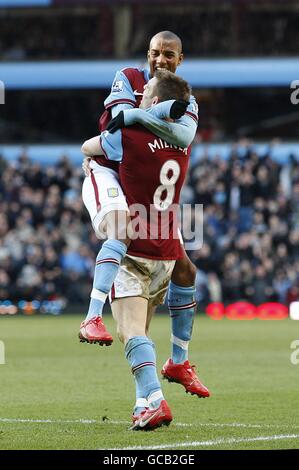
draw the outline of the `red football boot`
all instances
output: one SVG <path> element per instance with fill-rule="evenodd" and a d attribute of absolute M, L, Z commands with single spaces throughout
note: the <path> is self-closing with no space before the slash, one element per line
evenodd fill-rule
<path fill-rule="evenodd" d="M 79 335 L 80 342 L 86 342 L 91 344 L 93 343 L 97 343 L 102 346 L 103 345 L 109 346 L 113 343 L 113 338 L 109 332 L 107 331 L 102 319 L 99 315 L 98 317 L 94 317 L 87 321 L 83 321 L 80 326 L 80 330 Z"/>
<path fill-rule="evenodd" d="M 148 409 L 149 408 L 146 408 L 137 415 L 134 415 L 133 413 L 132 418 L 132 422 L 134 426 L 135 422 L 139 420 L 145 413 Z"/>
<path fill-rule="evenodd" d="M 209 391 L 200 381 L 195 372 L 195 366 L 191 366 L 188 360 L 181 364 L 177 364 L 173 363 L 172 359 L 168 359 L 164 365 L 162 369 L 161 374 L 170 382 L 174 382 L 179 383 L 185 387 L 186 393 L 194 394 L 201 398 L 209 397 L 210 395 Z"/>
<path fill-rule="evenodd" d="M 145 431 L 153 430 L 163 425 L 168 426 L 173 419 L 171 411 L 166 401 L 167 400 L 162 400 L 160 406 L 155 409 L 148 409 L 140 414 L 138 420 L 136 420 L 130 430 L 147 430 Z"/>

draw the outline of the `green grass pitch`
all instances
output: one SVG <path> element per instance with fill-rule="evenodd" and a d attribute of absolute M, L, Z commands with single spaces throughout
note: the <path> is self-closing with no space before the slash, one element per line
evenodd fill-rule
<path fill-rule="evenodd" d="M 159 449 L 282 449 L 299 448 L 299 408 L 298 404 L 299 366 L 291 363 L 291 342 L 299 338 L 299 323 L 291 320 L 275 321 L 214 321 L 198 315 L 195 322 L 192 342 L 190 346 L 190 361 L 198 365 L 199 378 L 210 388 L 212 396 L 206 400 L 185 394 L 182 386 L 162 381 L 163 390 L 173 412 L 174 420 L 168 428 L 163 427 L 152 432 L 134 432 L 129 430 L 132 407 L 134 402 L 134 388 L 132 376 L 123 354 L 123 347 L 116 338 L 112 316 L 106 316 L 106 324 L 115 337 L 115 343 L 110 347 L 82 344 L 76 338 L 81 317 L 64 315 L 59 317 L 0 317 L 0 339 L 5 345 L 5 364 L 0 365 L 0 449 L 134 449 L 138 448 Z M 151 335 L 156 344 L 159 371 L 170 352 L 168 315 L 158 315 L 153 319 Z"/>

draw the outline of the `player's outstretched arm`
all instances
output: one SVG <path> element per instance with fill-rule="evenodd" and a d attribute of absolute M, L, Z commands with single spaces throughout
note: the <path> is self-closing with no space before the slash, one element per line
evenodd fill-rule
<path fill-rule="evenodd" d="M 122 103 L 120 104 L 114 105 L 114 106 L 110 108 L 111 110 L 111 112 L 112 118 L 118 117 L 116 116 L 122 111 L 128 110 L 132 109 L 132 105 L 124 103 Z"/>
<path fill-rule="evenodd" d="M 108 128 L 109 132 L 113 132 L 122 127 L 132 125 L 136 123 L 142 124 L 152 132 L 172 144 L 184 148 L 189 146 L 193 141 L 197 128 L 197 109 L 195 113 L 190 112 L 182 117 L 174 123 L 167 122 L 161 119 L 171 117 L 171 109 L 173 109 L 174 100 L 170 100 L 158 104 L 147 110 L 137 109 L 125 110 L 109 123 Z M 194 106 L 194 102 L 188 106 L 188 110 Z"/>
<path fill-rule="evenodd" d="M 184 148 L 189 146 L 192 142 L 195 136 L 197 128 L 197 124 L 189 115 L 185 115 L 177 121 L 173 123 L 157 118 L 153 113 L 155 106 L 146 111 L 140 109 L 124 111 L 124 117 L 125 125 L 130 125 L 131 119 L 132 116 L 129 116 L 129 124 L 127 121 L 127 116 L 129 112 L 135 111 L 139 112 L 134 117 L 138 123 L 143 125 L 152 132 L 168 142 L 169 143 Z"/>

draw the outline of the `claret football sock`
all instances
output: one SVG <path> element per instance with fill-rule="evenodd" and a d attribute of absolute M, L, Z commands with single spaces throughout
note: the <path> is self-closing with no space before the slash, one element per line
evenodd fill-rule
<path fill-rule="evenodd" d="M 168 291 L 168 307 L 170 312 L 172 331 L 171 337 L 172 349 L 171 357 L 174 363 L 181 364 L 185 362 L 188 358 L 188 346 L 191 338 L 196 304 L 194 296 L 195 292 L 195 287 L 182 287 L 171 282 Z"/>
<path fill-rule="evenodd" d="M 89 320 L 96 316 L 102 316 L 102 311 L 107 297 L 111 289 L 119 269 L 120 264 L 126 253 L 127 247 L 123 242 L 116 240 L 110 240 L 110 239 L 104 242 L 97 256 L 96 261 L 93 285 L 88 313 L 85 320 Z"/>
<path fill-rule="evenodd" d="M 135 336 L 130 339 L 126 345 L 125 350 L 126 357 L 131 367 L 137 385 L 136 396 L 138 392 L 139 397 L 148 397 L 155 392 L 160 390 L 161 388 L 156 369 L 156 357 L 153 343 L 147 336 Z"/>

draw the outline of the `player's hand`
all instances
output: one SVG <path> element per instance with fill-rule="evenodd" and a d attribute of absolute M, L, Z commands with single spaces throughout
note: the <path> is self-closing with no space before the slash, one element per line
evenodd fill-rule
<path fill-rule="evenodd" d="M 82 168 L 84 173 L 86 177 L 90 176 L 91 171 L 90 170 L 89 164 L 91 160 L 91 158 L 89 157 L 85 157 L 83 160 L 82 164 Z"/>
<path fill-rule="evenodd" d="M 108 132 L 113 134 L 115 132 L 119 129 L 125 127 L 124 118 L 124 112 L 120 110 L 119 114 L 108 123 L 107 128 Z"/>
<path fill-rule="evenodd" d="M 187 101 L 181 100 L 175 100 L 170 109 L 170 118 L 175 120 L 181 118 L 185 113 L 189 104 L 191 104 Z"/>

